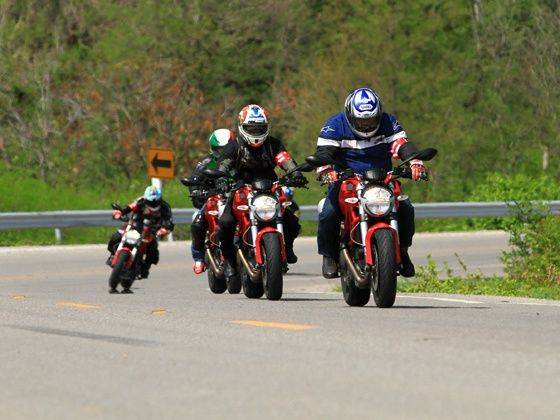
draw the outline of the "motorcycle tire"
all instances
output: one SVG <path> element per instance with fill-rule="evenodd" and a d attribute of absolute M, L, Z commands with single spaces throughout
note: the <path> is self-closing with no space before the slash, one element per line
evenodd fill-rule
<path fill-rule="evenodd" d="M 110 289 L 115 289 L 119 284 L 121 280 L 121 275 L 123 271 L 129 256 L 126 252 L 121 252 L 118 257 L 117 261 L 111 272 L 109 279 L 109 285 Z"/>
<path fill-rule="evenodd" d="M 393 235 L 387 230 L 383 229 L 375 232 L 371 246 L 375 253 L 375 260 L 376 264 L 373 274 L 372 283 L 372 291 L 376 305 L 381 308 L 387 308 L 392 307 L 395 301 L 397 288 L 397 269 L 395 259 L 395 247 Z"/>
<path fill-rule="evenodd" d="M 211 268 L 207 270 L 208 285 L 213 294 L 222 294 L 227 290 L 227 286 L 225 278 L 223 277 L 216 276 Z"/>
<path fill-rule="evenodd" d="M 242 286 L 241 280 L 239 274 L 236 275 L 231 277 L 227 279 L 226 284 L 227 282 L 227 289 L 229 294 L 239 294 L 241 290 Z"/>
<path fill-rule="evenodd" d="M 268 300 L 277 300 L 281 299 L 283 291 L 283 277 L 280 242 L 278 235 L 273 233 L 269 233 L 262 236 L 262 247 L 264 263 L 263 272 L 263 284 L 265 293 Z"/>
<path fill-rule="evenodd" d="M 238 274 L 240 278 L 242 285 L 244 294 L 247 298 L 252 299 L 258 299 L 262 297 L 264 293 L 263 283 L 256 283 L 251 280 L 242 263 L 238 259 Z"/>
<path fill-rule="evenodd" d="M 348 268 L 342 252 L 341 251 L 339 261 L 340 261 L 339 265 L 341 286 L 344 300 L 349 306 L 358 307 L 364 306 L 369 302 L 371 294 L 370 288 L 362 289 L 357 286 L 356 285 L 352 274 Z"/>

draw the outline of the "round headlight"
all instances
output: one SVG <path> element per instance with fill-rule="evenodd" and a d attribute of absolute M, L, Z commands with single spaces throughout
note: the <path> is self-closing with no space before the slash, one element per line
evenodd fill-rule
<path fill-rule="evenodd" d="M 256 217 L 260 220 L 264 222 L 272 220 L 276 216 L 277 212 L 277 208 L 278 202 L 274 197 L 267 195 L 261 195 L 254 198 L 253 203 L 252 203 Z"/>
<path fill-rule="evenodd" d="M 125 235 L 125 242 L 132 245 L 136 244 L 136 243 L 140 238 L 141 236 L 139 232 L 135 230 L 129 230 Z"/>
<path fill-rule="evenodd" d="M 362 197 L 365 207 L 366 211 L 372 216 L 381 217 L 386 215 L 390 212 L 391 208 L 391 198 L 392 194 L 389 190 L 379 187 L 375 186 L 366 189 L 363 193 Z"/>

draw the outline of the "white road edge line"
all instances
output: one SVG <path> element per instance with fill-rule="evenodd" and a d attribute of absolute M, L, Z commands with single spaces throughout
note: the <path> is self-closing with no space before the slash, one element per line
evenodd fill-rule
<path fill-rule="evenodd" d="M 435 297 L 427 296 L 419 296 L 401 295 L 397 295 L 397 297 L 401 298 L 420 299 L 433 300 L 447 302 L 453 302 L 469 304 L 485 304 L 483 303 L 485 302 L 460 299 L 450 298 Z"/>
<path fill-rule="evenodd" d="M 502 304 L 507 305 L 513 304 L 514 305 L 518 305 L 537 306 L 545 306 L 556 307 L 560 307 L 560 303 L 551 303 L 531 302 L 514 302 L 510 301 L 508 302 L 501 302 Z"/>

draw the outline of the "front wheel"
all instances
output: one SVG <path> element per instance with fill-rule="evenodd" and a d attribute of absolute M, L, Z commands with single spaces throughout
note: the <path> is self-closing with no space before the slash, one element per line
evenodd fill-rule
<path fill-rule="evenodd" d="M 397 283 L 397 269 L 395 259 L 395 247 L 393 235 L 387 229 L 382 229 L 375 232 L 374 237 L 370 245 L 375 253 L 375 268 L 372 274 L 372 291 L 376 305 L 381 308 L 388 308 L 393 306 L 396 297 Z"/>
<path fill-rule="evenodd" d="M 367 289 L 362 289 L 356 286 L 353 276 L 347 265 L 343 252 L 341 251 L 339 261 L 340 261 L 339 265 L 341 286 L 345 302 L 350 306 L 355 306 L 360 307 L 367 304 L 371 295 L 369 286 Z"/>
<path fill-rule="evenodd" d="M 211 291 L 215 294 L 221 294 L 225 292 L 227 288 L 226 281 L 223 276 L 217 276 L 214 272 L 211 264 L 207 258 L 206 264 L 208 268 L 207 273 L 208 284 Z"/>
<path fill-rule="evenodd" d="M 278 300 L 282 297 L 283 289 L 283 278 L 281 254 L 281 246 L 279 236 L 275 233 L 269 233 L 262 236 L 262 247 L 264 263 L 263 272 L 263 283 L 266 296 L 268 300 Z"/>
<path fill-rule="evenodd" d="M 111 272 L 109 279 L 109 287 L 114 290 L 119 284 L 121 279 L 121 275 L 128 260 L 129 254 L 125 252 L 121 252 L 118 257 L 117 261 Z"/>

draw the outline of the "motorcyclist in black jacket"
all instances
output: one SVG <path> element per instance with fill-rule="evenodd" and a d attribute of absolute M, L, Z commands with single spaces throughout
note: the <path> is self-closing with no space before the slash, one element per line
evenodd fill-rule
<path fill-rule="evenodd" d="M 229 129 L 221 128 L 212 132 L 209 138 L 210 154 L 197 164 L 190 177 L 184 179 L 184 181 L 196 181 L 198 184 L 194 186 L 189 186 L 189 190 L 193 205 L 198 211 L 193 215 L 193 219 L 191 225 L 191 252 L 193 260 L 193 270 L 195 274 L 200 274 L 206 270 L 206 266 L 204 258 L 204 251 L 206 234 L 208 229 L 208 225 L 204 215 L 204 208 L 208 195 L 208 190 L 214 187 L 215 180 L 204 175 L 204 170 L 209 169 L 216 169 L 218 160 L 225 146 L 231 141 L 235 140 L 235 133 Z"/>
<path fill-rule="evenodd" d="M 279 180 L 274 168 L 278 166 L 287 171 L 293 171 L 297 165 L 278 138 L 270 136 L 267 112 L 259 105 L 252 104 L 244 107 L 238 115 L 238 135 L 236 141 L 230 142 L 225 148 L 218 162 L 218 170 L 225 173 L 235 170 L 236 178 L 248 184 L 257 179 L 269 179 L 275 181 Z M 231 278 L 236 272 L 234 240 L 236 221 L 232 211 L 232 196 L 230 196 L 223 213 L 219 220 L 218 236 L 222 253 L 226 260 L 225 275 Z M 298 261 L 293 249 L 294 240 L 301 229 L 297 217 L 291 212 L 284 212 L 284 228 L 287 262 L 292 264 Z M 298 171 L 294 171 L 291 176 L 294 181 L 304 186 L 307 182 L 306 178 Z"/>

